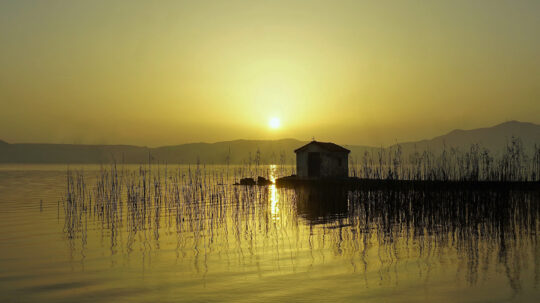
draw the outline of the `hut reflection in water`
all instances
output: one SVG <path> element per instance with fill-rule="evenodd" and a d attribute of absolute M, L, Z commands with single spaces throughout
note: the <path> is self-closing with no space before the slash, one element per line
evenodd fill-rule
<path fill-rule="evenodd" d="M 518 294 L 525 282 L 538 285 L 540 274 L 540 254 L 537 237 L 540 225 L 540 196 L 536 191 L 485 191 L 355 190 L 301 187 L 294 189 L 268 187 L 232 186 L 215 181 L 221 177 L 215 173 L 192 172 L 188 178 L 180 172 L 149 176 L 143 170 L 121 174 L 109 173 L 99 176 L 97 189 L 92 191 L 85 188 L 83 175 L 72 174 L 64 202 L 65 233 L 75 260 L 80 250 L 80 256 L 86 256 L 85 249 L 98 239 L 109 239 L 99 243 L 109 243 L 111 259 L 117 254 L 130 258 L 139 256 L 147 263 L 160 251 L 174 251 L 178 269 L 203 275 L 235 268 L 255 268 L 261 275 L 275 270 L 296 272 L 324 265 L 333 260 L 335 268 L 349 268 L 354 273 L 363 273 L 367 287 L 370 274 L 376 274 L 380 280 L 397 282 L 401 279 L 436 279 L 437 275 L 464 277 L 469 286 L 502 272 L 512 290 Z M 415 264 L 413 269 L 406 264 Z"/>

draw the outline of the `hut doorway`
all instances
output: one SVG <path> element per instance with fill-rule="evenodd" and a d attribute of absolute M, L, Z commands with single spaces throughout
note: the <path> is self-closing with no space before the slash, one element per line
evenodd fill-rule
<path fill-rule="evenodd" d="M 311 177 L 320 177 L 321 156 L 319 152 L 309 152 L 308 155 L 308 176 Z"/>

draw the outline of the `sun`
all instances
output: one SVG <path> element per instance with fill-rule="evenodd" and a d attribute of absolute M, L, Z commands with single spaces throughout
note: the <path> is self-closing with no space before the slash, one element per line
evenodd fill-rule
<path fill-rule="evenodd" d="M 276 117 L 272 117 L 271 119 L 270 117 L 269 123 L 269 127 L 272 129 L 278 129 L 280 127 L 281 123 L 280 124 L 280 119 Z"/>

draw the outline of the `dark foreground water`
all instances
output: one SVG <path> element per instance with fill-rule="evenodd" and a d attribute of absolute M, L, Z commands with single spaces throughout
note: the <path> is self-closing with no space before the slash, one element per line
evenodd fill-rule
<path fill-rule="evenodd" d="M 278 189 L 274 187 L 246 187 L 229 185 L 236 178 L 247 173 L 243 168 L 209 167 L 173 167 L 148 169 L 131 166 L 113 171 L 110 167 L 86 166 L 81 174 L 75 166 L 67 176 L 65 166 L 0 166 L 0 302 L 114 302 L 123 301 L 146 302 L 266 302 L 508 302 L 540 302 L 540 264 L 540 197 L 538 192 L 484 192 L 344 191 L 336 189 Z M 279 174 L 280 167 L 263 167 L 259 173 L 272 178 Z"/>

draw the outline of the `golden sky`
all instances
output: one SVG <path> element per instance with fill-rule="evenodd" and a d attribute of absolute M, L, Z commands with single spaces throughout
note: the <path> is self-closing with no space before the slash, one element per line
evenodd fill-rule
<path fill-rule="evenodd" d="M 9 142 L 118 143 L 154 146 L 205 141 L 209 142 L 236 139 L 269 139 L 286 138 L 330 140 L 340 143 L 376 145 L 433 137 L 454 129 L 483 127 L 514 119 L 540 123 L 540 1 L 171 1 L 0 1 L 0 138 Z M 269 120 L 278 117 L 280 128 L 269 128 Z"/>

